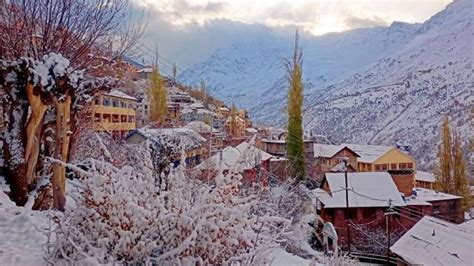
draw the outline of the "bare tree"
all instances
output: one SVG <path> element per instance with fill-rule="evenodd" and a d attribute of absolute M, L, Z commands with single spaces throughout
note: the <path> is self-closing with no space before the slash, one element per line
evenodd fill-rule
<path fill-rule="evenodd" d="M 87 66 L 91 68 L 97 67 L 100 60 L 90 60 L 94 55 L 107 56 L 111 59 L 118 58 L 125 52 L 132 49 L 143 33 L 143 20 L 135 21 L 128 0 L 37 0 L 33 1 L 15 0 L 0 0 L 0 28 L 0 51 L 3 59 L 15 59 L 25 56 L 35 59 L 40 59 L 45 55 L 52 52 L 60 54 L 69 59 L 73 67 L 80 68 Z"/>
<path fill-rule="evenodd" d="M 52 157 L 62 161 L 68 161 L 71 136 L 77 128 L 77 115 L 84 105 L 98 92 L 109 90 L 117 81 L 114 74 L 123 63 L 118 59 L 137 42 L 143 30 L 140 24 L 134 25 L 131 19 L 131 9 L 127 0 L 39 0 L 33 1 L 11 0 L 0 0 L 0 85 L 6 94 L 4 98 L 5 138 L 4 153 L 7 169 L 7 175 L 12 187 L 12 199 L 19 205 L 24 205 L 28 198 L 28 193 L 35 185 L 39 165 L 38 158 Z M 55 208 L 63 210 L 65 202 L 65 167 L 58 163 L 52 163 L 52 173 L 53 203 Z M 48 135 L 50 140 L 46 143 L 44 135 Z"/>

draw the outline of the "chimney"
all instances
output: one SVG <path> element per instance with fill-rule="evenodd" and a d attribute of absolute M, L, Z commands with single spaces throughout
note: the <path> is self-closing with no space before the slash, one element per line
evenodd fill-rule
<path fill-rule="evenodd" d="M 391 176 L 399 191 L 399 192 L 403 193 L 405 197 L 411 196 L 413 194 L 414 182 L 414 171 L 412 170 L 389 170 L 388 172 Z"/>

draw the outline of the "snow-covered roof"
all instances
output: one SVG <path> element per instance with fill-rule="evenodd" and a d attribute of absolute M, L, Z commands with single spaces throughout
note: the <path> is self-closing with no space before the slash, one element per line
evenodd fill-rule
<path fill-rule="evenodd" d="M 348 185 L 350 189 L 348 193 L 349 199 L 349 207 L 388 207 L 390 199 L 393 206 L 406 206 L 406 205 L 391 176 L 386 172 L 355 172 L 347 174 Z M 345 173 L 326 173 L 325 178 L 330 190 L 331 198 L 325 202 L 325 208 L 345 208 L 346 204 L 345 181 Z"/>
<path fill-rule="evenodd" d="M 245 130 L 250 133 L 258 133 L 258 130 L 254 128 L 246 128 Z"/>
<path fill-rule="evenodd" d="M 223 149 L 221 153 L 214 154 L 208 161 L 202 163 L 198 168 L 206 166 L 209 162 L 216 166 L 222 164 L 224 165 L 224 168 L 230 168 L 238 163 L 242 163 L 243 169 L 251 169 L 261 162 L 272 158 L 271 155 L 253 146 L 249 146 L 248 142 L 244 142 L 235 147 L 229 146 Z"/>
<path fill-rule="evenodd" d="M 463 223 L 459 224 L 459 226 L 465 229 L 472 231 L 474 234 L 474 219 L 467 221 Z"/>
<path fill-rule="evenodd" d="M 431 182 L 431 183 L 435 182 L 435 177 L 433 173 L 422 171 L 416 171 L 415 175 L 415 179 L 416 181 Z"/>
<path fill-rule="evenodd" d="M 197 109 L 201 109 L 205 108 L 203 104 L 199 102 L 195 103 L 193 103 L 189 105 L 190 108 Z"/>
<path fill-rule="evenodd" d="M 230 109 L 224 106 L 218 108 L 219 110 L 228 111 L 230 112 Z"/>
<path fill-rule="evenodd" d="M 193 130 L 189 128 L 149 128 L 145 127 L 132 131 L 127 137 L 127 139 L 131 137 L 135 134 L 139 134 L 148 139 L 157 143 L 169 142 L 173 145 L 182 145 L 186 150 L 198 147 L 202 145 L 202 143 L 207 140 L 199 134 Z"/>
<path fill-rule="evenodd" d="M 197 109 L 197 113 L 200 114 L 213 114 L 213 112 L 209 110 L 205 109 Z"/>
<path fill-rule="evenodd" d="M 344 145 L 331 145 L 315 143 L 313 146 L 314 152 L 314 157 L 332 158 L 335 155 L 340 151 L 345 148 L 351 149 L 350 148 Z"/>
<path fill-rule="evenodd" d="M 149 73 L 153 72 L 153 68 L 149 67 L 144 67 L 146 68 L 143 68 L 137 71 L 139 73 Z"/>
<path fill-rule="evenodd" d="M 114 97 L 126 99 L 136 101 L 138 100 L 136 98 L 126 94 L 118 90 L 113 89 L 108 93 L 105 94 L 105 95 Z"/>
<path fill-rule="evenodd" d="M 241 142 L 236 148 L 241 152 L 239 153 L 243 153 L 246 151 L 253 154 L 258 154 L 262 161 L 268 160 L 268 159 L 272 158 L 272 155 L 252 145 L 252 146 L 247 142 Z"/>
<path fill-rule="evenodd" d="M 197 132 L 198 133 L 210 133 L 211 131 L 211 126 L 201 121 L 193 121 L 184 126 L 187 128 L 189 128 Z M 219 131 L 213 128 L 212 127 L 212 132 L 219 132 Z"/>
<path fill-rule="evenodd" d="M 413 189 L 413 195 L 409 197 L 405 197 L 408 201 L 410 198 L 428 202 L 446 200 L 460 199 L 462 197 L 455 195 L 445 193 L 436 191 L 434 190 L 423 188 L 418 188 L 418 187 Z"/>
<path fill-rule="evenodd" d="M 463 228 L 459 225 L 429 216 L 425 216 L 419 221 L 390 248 L 392 252 L 403 258 L 407 262 L 411 264 L 424 265 L 471 265 L 474 260 L 473 252 L 474 235 L 474 231 L 469 231 Z"/>
<path fill-rule="evenodd" d="M 392 149 L 394 148 L 389 146 L 371 145 L 347 144 L 340 144 L 347 147 L 355 152 L 360 155 L 360 158 L 358 158 L 358 161 L 364 163 L 372 163 L 382 156 L 383 155 Z"/>
<path fill-rule="evenodd" d="M 286 143 L 286 140 L 284 139 L 263 139 L 260 141 L 264 142 L 269 143 Z"/>

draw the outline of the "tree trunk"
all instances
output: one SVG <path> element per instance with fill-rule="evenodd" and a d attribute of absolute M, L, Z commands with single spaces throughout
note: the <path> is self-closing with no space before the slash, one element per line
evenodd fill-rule
<path fill-rule="evenodd" d="M 56 134 L 55 159 L 63 161 L 67 161 L 70 134 L 69 132 L 71 105 L 72 101 L 71 96 L 67 94 L 63 101 L 55 100 L 56 114 Z M 64 165 L 59 163 L 53 163 L 53 175 L 52 179 L 53 193 L 53 207 L 61 211 L 64 211 L 65 203 L 65 175 L 66 173 Z"/>
<path fill-rule="evenodd" d="M 34 183 L 35 177 L 35 172 L 38 160 L 39 152 L 40 150 L 41 132 L 44 115 L 48 107 L 47 105 L 42 102 L 40 94 L 34 95 L 34 88 L 32 84 L 27 84 L 26 88 L 28 100 L 31 107 L 31 114 L 29 118 L 26 130 L 26 134 L 27 140 L 25 152 L 25 159 L 27 166 L 26 173 L 26 177 L 28 185 L 29 186 Z"/>
<path fill-rule="evenodd" d="M 6 167 L 6 178 L 10 183 L 11 193 L 10 198 L 19 206 L 24 206 L 28 199 L 28 185 L 26 175 L 26 163 L 24 159 L 25 127 L 28 111 L 28 102 L 22 97 L 24 96 L 22 91 L 15 93 L 14 90 L 7 90 L 7 96 L 4 103 L 5 120 L 6 126 L 4 134 L 4 144 L 3 148 Z"/>

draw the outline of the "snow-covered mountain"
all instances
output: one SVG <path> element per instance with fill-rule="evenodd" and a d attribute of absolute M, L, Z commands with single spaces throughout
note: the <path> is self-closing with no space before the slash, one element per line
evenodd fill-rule
<path fill-rule="evenodd" d="M 304 57 L 305 105 L 304 121 L 306 130 L 327 135 L 336 142 L 351 142 L 395 145 L 401 144 L 410 146 L 412 154 L 418 159 L 421 165 L 428 165 L 435 154 L 440 122 L 444 115 L 448 114 L 464 136 L 472 134 L 472 127 L 469 122 L 469 114 L 473 107 L 473 95 L 474 20 L 472 0 L 456 0 L 443 10 L 422 24 L 393 23 L 390 27 L 364 29 L 326 35 L 302 40 Z M 184 82 L 194 83 L 203 78 L 217 96 L 247 108 L 256 121 L 279 125 L 285 125 L 286 88 L 282 58 L 291 54 L 292 41 L 288 39 L 277 38 L 270 34 L 254 41 L 243 41 L 228 48 L 217 50 L 211 57 L 182 73 L 181 78 Z"/>

